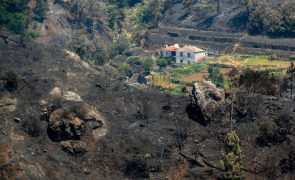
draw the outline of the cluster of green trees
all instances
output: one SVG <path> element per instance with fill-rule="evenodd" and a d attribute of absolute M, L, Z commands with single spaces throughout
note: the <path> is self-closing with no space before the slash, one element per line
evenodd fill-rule
<path fill-rule="evenodd" d="M 261 1 L 255 0 L 249 0 L 247 5 L 249 16 L 249 20 L 248 24 L 250 33 L 255 34 L 266 34 L 272 36 L 278 36 L 295 37 L 295 19 L 294 15 L 295 9 L 295 1 L 282 1 L 283 3 L 278 5 L 278 7 L 270 7 L 270 5 L 267 5 Z"/>
<path fill-rule="evenodd" d="M 26 33 L 28 23 L 29 19 L 29 15 L 27 11 L 27 0 L 1 0 L 0 3 L 0 26 L 6 27 L 7 28 L 12 32 L 22 35 Z"/>

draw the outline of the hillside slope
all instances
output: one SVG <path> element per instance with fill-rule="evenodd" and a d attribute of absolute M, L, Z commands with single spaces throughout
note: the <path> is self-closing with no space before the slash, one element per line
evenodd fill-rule
<path fill-rule="evenodd" d="M 199 179 L 218 178 L 221 173 L 219 162 L 221 158 L 221 151 L 224 147 L 224 137 L 230 129 L 229 117 L 230 113 L 231 95 L 217 105 L 206 109 L 207 114 L 202 114 L 190 105 L 190 97 L 179 97 L 162 94 L 154 90 L 133 88 L 126 84 L 114 68 L 109 66 L 93 67 L 82 61 L 75 54 L 60 47 L 44 45 L 33 42 L 28 42 L 25 48 L 11 42 L 7 44 L 0 40 L 1 75 L 0 86 L 0 159 L 0 179 L 58 179 L 62 178 L 67 179 L 138 179 L 153 178 L 160 179 L 178 177 L 190 179 Z M 237 92 L 234 104 L 233 116 L 235 120 L 233 127 L 241 138 L 241 145 L 245 155 L 244 165 L 247 177 L 252 178 L 256 177 L 267 178 L 288 177 L 292 171 L 293 155 L 292 146 L 294 138 L 293 110 L 294 102 L 289 100 L 242 92 Z M 210 119 L 210 123 L 202 125 L 205 116 Z M 254 162 L 259 162 L 259 166 L 253 166 Z M 208 164 L 201 163 L 205 160 Z"/>

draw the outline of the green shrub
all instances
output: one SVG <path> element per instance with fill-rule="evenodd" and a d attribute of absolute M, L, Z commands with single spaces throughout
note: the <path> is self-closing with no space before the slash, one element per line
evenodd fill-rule
<path fill-rule="evenodd" d="M 142 61 L 140 57 L 138 56 L 131 56 L 127 59 L 127 63 L 131 65 L 135 63 L 138 65 L 141 65 L 142 63 Z"/>
<path fill-rule="evenodd" d="M 122 63 L 118 65 L 118 71 L 121 73 L 126 75 L 130 72 L 131 68 L 130 68 L 129 64 L 125 63 Z"/>
<path fill-rule="evenodd" d="M 168 61 L 164 58 L 160 58 L 162 59 L 158 59 L 157 58 L 156 63 L 160 68 L 166 67 L 168 65 Z"/>
<path fill-rule="evenodd" d="M 208 68 L 209 78 L 217 87 L 221 87 L 224 88 L 224 78 L 220 71 L 220 68 L 215 65 L 210 65 Z"/>
<path fill-rule="evenodd" d="M 154 58 L 151 56 L 147 57 L 142 60 L 142 65 L 144 69 L 146 72 L 150 72 L 155 62 Z"/>
<path fill-rule="evenodd" d="M 131 45 L 131 44 L 128 37 L 124 35 L 119 35 L 114 41 L 110 43 L 109 48 L 109 57 L 113 58 L 114 57 L 117 55 L 123 54 L 126 51 L 130 49 Z"/>
<path fill-rule="evenodd" d="M 245 178 L 245 173 L 243 169 L 242 162 L 244 156 L 243 155 L 240 145 L 240 140 L 235 131 L 230 131 L 227 135 L 225 139 L 226 147 L 226 151 L 222 151 L 222 156 L 221 165 L 223 166 L 224 170 L 223 175 L 222 173 L 222 178 L 228 180 L 241 180 Z"/>
<path fill-rule="evenodd" d="M 29 31 L 28 34 L 28 36 L 34 39 L 38 39 L 36 38 L 40 37 L 40 33 L 38 32 L 33 31 Z"/>

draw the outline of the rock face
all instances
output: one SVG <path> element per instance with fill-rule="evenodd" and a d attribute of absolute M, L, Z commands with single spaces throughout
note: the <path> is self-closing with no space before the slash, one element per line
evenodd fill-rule
<path fill-rule="evenodd" d="M 190 96 L 191 100 L 191 104 L 189 108 L 189 111 L 191 111 L 192 119 L 194 119 L 201 124 L 204 125 L 208 124 L 212 119 L 211 116 L 216 109 L 225 99 L 225 94 L 224 90 L 217 88 L 212 82 L 208 81 L 204 81 L 204 82 L 194 84 L 192 92 Z"/>
<path fill-rule="evenodd" d="M 77 156 L 84 155 L 86 152 L 87 144 L 81 141 L 71 140 L 67 141 L 62 141 L 61 144 L 62 149 L 71 154 Z"/>
<path fill-rule="evenodd" d="M 11 160 L 12 156 L 12 150 L 10 145 L 2 141 L 0 141 L 0 166 L 5 164 L 9 162 Z"/>
<path fill-rule="evenodd" d="M 85 131 L 85 127 L 84 123 L 76 114 L 72 112 L 69 112 L 65 109 L 61 108 L 56 110 L 50 115 L 48 126 L 48 136 L 54 141 L 75 140 L 79 140 L 82 135 L 83 135 Z"/>
<path fill-rule="evenodd" d="M 63 96 L 64 99 L 69 101 L 82 102 L 83 101 L 81 97 L 77 94 L 76 93 L 71 91 L 67 91 Z"/>

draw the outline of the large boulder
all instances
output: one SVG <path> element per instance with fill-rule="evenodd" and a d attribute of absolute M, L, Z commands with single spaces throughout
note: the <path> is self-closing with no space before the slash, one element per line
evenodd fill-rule
<path fill-rule="evenodd" d="M 84 155 L 87 151 L 86 148 L 87 150 L 87 144 L 81 141 L 74 140 L 71 140 L 67 141 L 62 141 L 61 144 L 62 149 L 67 152 L 73 155 L 78 156 Z"/>
<path fill-rule="evenodd" d="M 52 112 L 49 119 L 48 128 L 48 136 L 54 141 L 75 140 L 79 140 L 81 136 L 85 133 L 85 124 L 75 113 L 71 112 L 70 113 L 67 109 L 61 108 Z"/>
<path fill-rule="evenodd" d="M 218 88 L 210 81 L 205 81 L 203 82 L 195 83 L 193 87 L 192 93 L 190 94 L 191 102 L 191 103 L 188 109 L 190 117 L 198 122 L 203 125 L 207 124 L 212 120 L 212 116 L 214 112 L 220 105 L 225 99 L 225 93 L 223 89 Z"/>

